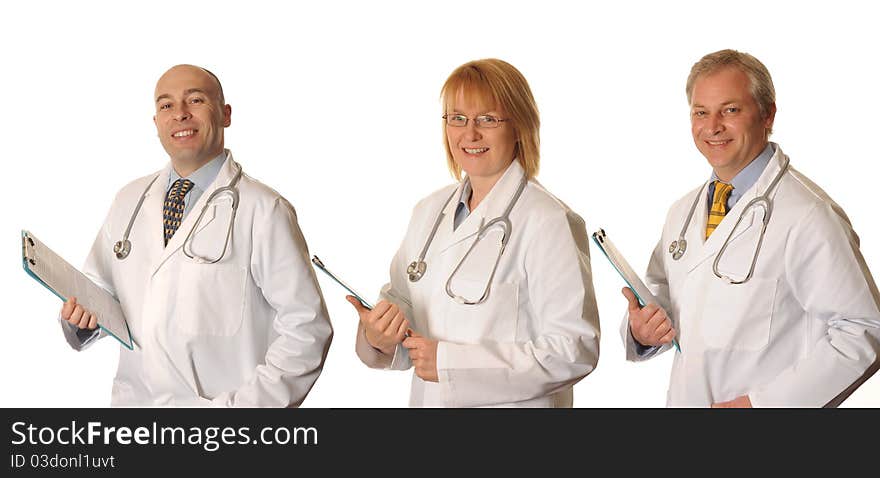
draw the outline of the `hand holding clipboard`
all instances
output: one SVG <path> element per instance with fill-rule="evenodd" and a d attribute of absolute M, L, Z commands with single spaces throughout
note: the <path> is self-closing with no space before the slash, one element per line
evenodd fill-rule
<path fill-rule="evenodd" d="M 660 304 L 641 279 L 634 271 L 623 256 L 617 249 L 607 236 L 603 229 L 600 229 L 593 233 L 592 237 L 594 241 L 624 280 L 629 288 L 633 292 L 641 307 L 648 305 L 649 303 Z M 671 342 L 678 352 L 682 351 L 676 339 L 672 337 Z"/>
<path fill-rule="evenodd" d="M 330 271 L 320 259 L 315 254 L 311 260 L 314 265 L 350 293 L 366 310 L 371 311 L 374 309 L 373 305 L 366 301 L 361 295 L 354 291 L 351 287 Z M 404 332 L 404 337 L 412 337 L 413 331 L 409 328 L 407 326 Z M 393 325 L 392 321 L 389 325 Z M 356 305 L 354 302 L 352 305 Z"/>
<path fill-rule="evenodd" d="M 31 232 L 22 230 L 22 265 L 27 274 L 63 301 L 67 302 L 71 297 L 75 297 L 78 303 L 97 317 L 97 324 L 103 331 L 116 339 L 127 349 L 132 350 L 134 346 L 128 325 L 119 302 L 108 292 L 94 283 L 35 237 Z"/>

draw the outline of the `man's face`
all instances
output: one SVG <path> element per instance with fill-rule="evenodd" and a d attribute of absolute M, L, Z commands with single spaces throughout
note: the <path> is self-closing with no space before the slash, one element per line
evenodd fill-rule
<path fill-rule="evenodd" d="M 161 143 L 176 166 L 195 169 L 208 162 L 223 151 L 224 143 L 223 129 L 231 124 L 231 107 L 221 104 L 218 83 L 210 74 L 200 68 L 187 65 L 179 65 L 168 70 L 157 82 L 155 93 L 155 102 L 156 112 L 154 120 Z"/>
<path fill-rule="evenodd" d="M 700 152 L 705 156 L 721 181 L 729 181 L 755 158 L 767 145 L 767 132 L 772 125 L 775 114 L 774 104 L 766 116 L 762 117 L 759 106 L 750 93 L 748 76 L 738 68 L 727 67 L 700 77 L 694 83 L 691 99 L 691 122 L 693 139 Z"/>

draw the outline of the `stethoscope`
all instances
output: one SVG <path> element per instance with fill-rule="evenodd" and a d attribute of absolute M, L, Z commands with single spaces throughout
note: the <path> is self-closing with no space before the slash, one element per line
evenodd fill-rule
<path fill-rule="evenodd" d="M 450 275 L 445 285 L 446 294 L 458 303 L 470 305 L 476 305 L 482 303 L 488 298 L 491 281 L 494 276 L 502 254 L 511 234 L 512 226 L 509 218 L 509 214 L 521 195 L 528 182 L 527 178 L 523 177 L 513 197 L 502 215 L 488 222 L 479 229 L 476 238 Z M 491 228 L 499 226 L 503 234 L 499 251 L 482 295 L 477 301 L 469 300 L 460 295 L 455 294 L 451 289 L 451 284 L 453 278 L 479 241 L 483 239 Z M 445 202 L 433 225 L 432 229 L 417 259 L 409 264 L 407 271 L 409 282 L 418 282 L 424 275 L 428 266 L 425 260 L 427 251 L 435 236 L 437 230 L 445 215 L 443 211 L 459 190 L 455 190 Z"/>
<path fill-rule="evenodd" d="M 766 228 L 769 222 L 772 210 L 772 203 L 769 194 L 779 182 L 786 172 L 789 166 L 790 160 L 787 155 L 782 154 L 782 158 L 780 170 L 771 183 L 761 195 L 753 199 L 746 205 L 718 253 L 713 263 L 713 274 L 731 284 L 741 284 L 747 282 L 751 277 L 754 271 L 758 255 L 760 251 Z M 718 265 L 729 244 L 730 239 L 749 210 L 756 207 L 760 208 L 764 211 L 760 234 L 748 273 L 744 279 L 737 281 L 719 272 Z M 704 187 L 696 196 L 689 213 L 677 240 L 672 241 L 668 250 L 674 260 L 678 261 L 685 253 L 687 249 L 687 242 L 684 237 L 700 200 L 705 200 L 703 193 Z"/>
<path fill-rule="evenodd" d="M 237 211 L 239 196 L 236 186 L 242 175 L 242 167 L 233 161 L 233 164 L 237 170 L 232 180 L 225 186 L 217 189 L 210 195 L 202 209 L 194 225 L 190 230 L 185 239 L 183 247 L 184 253 L 187 257 L 201 263 L 214 264 L 224 257 L 233 228 L 234 218 Z M 209 259 L 190 253 L 194 233 L 212 201 L 222 194 L 230 194 L 232 198 L 232 211 L 222 252 L 217 259 Z M 129 237 L 134 222 L 151 187 L 159 177 L 161 172 L 152 179 L 144 190 L 131 217 L 121 240 L 114 243 L 113 250 L 117 259 L 122 260 L 128 257 L 131 251 L 132 247 Z"/>

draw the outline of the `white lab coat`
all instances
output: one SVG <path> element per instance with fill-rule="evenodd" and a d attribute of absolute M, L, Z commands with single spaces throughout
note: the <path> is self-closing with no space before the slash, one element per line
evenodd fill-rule
<path fill-rule="evenodd" d="M 752 278 L 742 285 L 729 284 L 713 274 L 713 262 L 748 202 L 764 192 L 780 170 L 782 149 L 774 144 L 775 154 L 756 183 L 735 204 L 708 240 L 704 240 L 708 200 L 700 200 L 685 236 L 689 248 L 679 262 L 672 259 L 668 247 L 677 238 L 697 194 L 706 199 L 706 185 L 683 197 L 670 208 L 661 238 L 651 258 L 645 281 L 674 322 L 682 353 L 677 353 L 667 345 L 639 357 L 625 317 L 621 329 L 628 360 L 642 360 L 671 349 L 675 353 L 667 398 L 668 406 L 705 406 L 747 395 L 754 406 L 835 406 L 875 371 L 880 343 L 879 294 L 859 249 L 859 242 L 845 213 L 825 192 L 791 166 L 771 194 L 773 208 Z M 719 271 L 735 278 L 743 278 L 751 262 L 760 230 L 761 209 L 751 209 L 737 228 L 719 265 Z"/>
<path fill-rule="evenodd" d="M 572 407 L 572 386 L 596 367 L 599 351 L 599 320 L 591 277 L 588 242 L 583 220 L 534 181 L 529 182 L 511 213 L 512 235 L 502 255 L 486 301 L 478 305 L 460 305 L 449 298 L 444 289 L 450 273 L 474 241 L 482 224 L 502 215 L 525 173 L 515 160 L 477 208 L 453 232 L 453 221 L 463 183 L 446 187 L 423 200 L 415 207 L 405 238 L 391 264 L 391 282 L 383 288 L 382 297 L 401 306 L 415 331 L 439 342 L 437 353 L 438 383 L 424 381 L 413 373 L 410 405 L 418 407 L 465 407 L 488 406 L 531 407 Z M 366 342 L 363 329 L 359 326 L 356 351 L 363 362 L 371 367 L 401 370 L 412 367 L 407 350 L 399 344 L 393 357 L 380 353 Z M 409 263 L 417 258 L 441 209 L 445 215 L 426 254 L 427 270 L 420 282 L 409 282 L 406 270 Z M 474 281 L 487 277 L 492 265 L 473 275 Z M 466 269 L 456 279 L 471 277 Z M 444 203 L 455 190 L 454 198 L 444 207 Z M 481 246 L 471 256 L 480 256 Z"/>
<path fill-rule="evenodd" d="M 119 299 L 135 343 L 133 352 L 120 347 L 118 371 L 112 385 L 112 406 L 299 406 L 319 375 L 333 334 L 326 307 L 308 257 L 307 245 L 299 229 L 293 207 L 273 190 L 244 174 L 237 185 L 240 196 L 233 232 L 225 257 L 215 264 L 200 264 L 184 256 L 181 246 L 214 189 L 228 185 L 236 171 L 229 151 L 217 177 L 194 205 L 167 246 L 163 246 L 163 203 L 171 165 L 166 166 L 152 185 L 130 232 L 131 252 L 125 260 L 118 260 L 113 253 L 114 242 L 121 239 L 136 205 L 153 174 L 131 182 L 118 193 L 84 267 L 84 273 Z M 204 256 L 218 256 L 227 233 L 229 207 L 210 206 L 193 242 L 193 251 Z M 62 327 L 74 347 L 79 343 L 70 327 Z"/>

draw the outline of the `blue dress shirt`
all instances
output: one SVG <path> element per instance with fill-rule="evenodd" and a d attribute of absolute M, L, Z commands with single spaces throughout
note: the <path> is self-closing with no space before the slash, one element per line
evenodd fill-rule
<path fill-rule="evenodd" d="M 754 185 L 768 165 L 775 152 L 772 144 L 768 143 L 765 149 L 752 161 L 735 176 L 729 183 L 734 187 L 727 200 L 727 210 L 731 210 L 747 190 Z M 707 194 L 708 200 L 708 210 L 711 210 L 711 206 L 715 188 L 715 183 L 710 183 Z M 713 171 L 711 181 L 720 180 Z"/>
<path fill-rule="evenodd" d="M 174 182 L 178 179 L 188 179 L 193 182 L 193 186 L 184 199 L 184 205 L 183 219 L 185 219 L 192 207 L 216 178 L 226 158 L 225 151 L 184 178 L 183 178 L 172 168 L 166 188 L 166 197 Z"/>
<path fill-rule="evenodd" d="M 470 181 L 465 181 L 457 208 L 455 213 L 453 225 L 453 231 L 466 219 L 470 212 L 468 204 L 472 194 L 472 190 Z"/>

